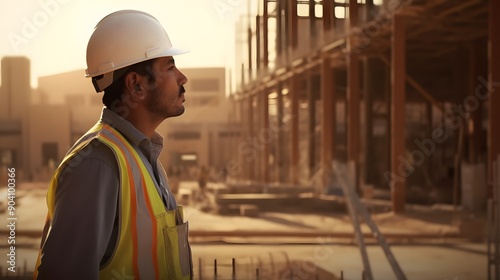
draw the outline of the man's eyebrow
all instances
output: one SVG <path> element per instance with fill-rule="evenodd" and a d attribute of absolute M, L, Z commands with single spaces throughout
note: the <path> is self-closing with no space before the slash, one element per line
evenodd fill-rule
<path fill-rule="evenodd" d="M 174 58 L 170 58 L 167 62 L 167 64 L 175 64 L 175 62 Z"/>

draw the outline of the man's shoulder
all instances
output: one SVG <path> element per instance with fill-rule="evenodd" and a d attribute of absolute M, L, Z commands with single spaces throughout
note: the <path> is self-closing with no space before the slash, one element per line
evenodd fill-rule
<path fill-rule="evenodd" d="M 85 166 L 94 164 L 98 162 L 105 164 L 116 171 L 118 170 L 118 165 L 113 151 L 105 144 L 94 138 L 87 143 L 84 147 L 79 150 L 64 164 L 64 168 L 66 169 L 70 167 L 73 169 L 79 166 L 83 168 Z"/>

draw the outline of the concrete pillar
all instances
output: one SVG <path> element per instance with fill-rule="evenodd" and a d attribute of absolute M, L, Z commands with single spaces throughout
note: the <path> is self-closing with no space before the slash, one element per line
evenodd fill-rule
<path fill-rule="evenodd" d="M 406 82 L 406 34 L 405 19 L 400 16 L 396 15 L 393 19 L 392 26 L 393 31 L 392 40 L 391 78 L 392 82 L 391 122 L 391 178 L 385 178 L 390 180 L 393 211 L 396 213 L 403 213 L 405 210 L 406 194 L 406 178 L 408 174 L 400 174 L 400 172 L 408 172 L 401 164 L 401 158 L 406 158 L 405 149 L 405 126 L 406 112 L 405 108 Z"/>

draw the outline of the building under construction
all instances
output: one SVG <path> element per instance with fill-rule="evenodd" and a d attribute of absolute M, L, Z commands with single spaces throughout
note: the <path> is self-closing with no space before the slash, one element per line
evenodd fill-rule
<path fill-rule="evenodd" d="M 238 180 L 257 183 L 315 187 L 319 194 L 335 193 L 335 178 L 332 174 L 332 161 L 348 167 L 350 177 L 360 192 L 364 189 L 387 190 L 392 200 L 392 210 L 403 213 L 406 203 L 453 203 L 465 205 L 473 210 L 482 210 L 492 187 L 493 165 L 500 151 L 500 132 L 494 128 L 496 121 L 500 121 L 500 98 L 494 93 L 500 89 L 500 17 L 500 0 L 279 0 L 249 1 L 249 13 L 239 21 L 235 81 L 232 93 L 234 118 L 242 122 L 241 138 L 232 146 L 239 159 L 227 164 L 229 175 Z"/>

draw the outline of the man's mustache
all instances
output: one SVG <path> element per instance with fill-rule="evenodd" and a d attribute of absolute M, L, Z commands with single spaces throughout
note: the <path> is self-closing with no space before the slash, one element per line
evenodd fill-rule
<path fill-rule="evenodd" d="M 184 92 L 185 94 L 185 89 L 183 85 L 179 87 L 179 95 L 183 94 Z"/>

